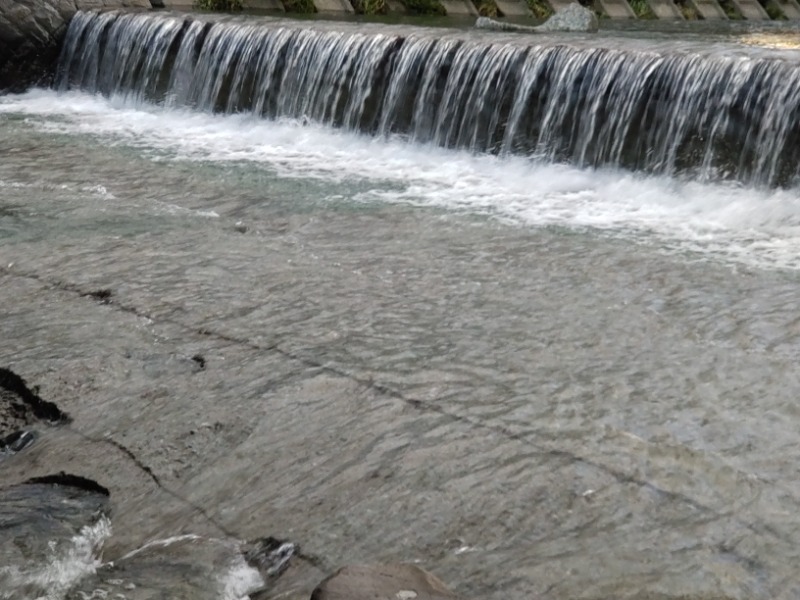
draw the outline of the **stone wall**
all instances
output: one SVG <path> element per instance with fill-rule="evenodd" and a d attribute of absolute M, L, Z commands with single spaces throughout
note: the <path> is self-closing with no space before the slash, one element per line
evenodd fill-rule
<path fill-rule="evenodd" d="M 79 10 L 132 7 L 150 9 L 150 0 L 0 0 L 0 91 L 21 91 L 33 85 L 50 83 L 59 51 L 71 17 Z"/>

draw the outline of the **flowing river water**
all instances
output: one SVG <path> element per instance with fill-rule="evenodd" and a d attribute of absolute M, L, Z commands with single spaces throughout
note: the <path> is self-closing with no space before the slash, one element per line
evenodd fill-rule
<path fill-rule="evenodd" d="M 468 598 L 792 599 L 800 597 L 800 379 L 800 197 L 797 180 L 800 50 L 754 47 L 749 39 L 692 39 L 677 52 L 673 42 L 627 33 L 541 39 L 533 52 L 516 36 L 379 26 L 140 15 L 128 23 L 110 15 L 78 15 L 62 66 L 60 88 L 0 97 L 0 364 L 13 368 L 74 418 L 0 465 L 9 483 L 60 470 L 93 478 L 111 490 L 108 516 L 40 555 L 0 568 L 0 598 L 241 598 L 266 582 L 237 557 L 241 541 L 269 535 L 296 543 L 304 556 L 258 598 L 304 598 L 325 573 L 348 562 L 417 561 Z M 404 86 L 416 86 L 415 99 L 400 98 Z"/>

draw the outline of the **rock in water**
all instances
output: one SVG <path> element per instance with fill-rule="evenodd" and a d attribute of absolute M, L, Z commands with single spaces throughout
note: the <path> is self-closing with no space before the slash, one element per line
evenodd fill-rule
<path fill-rule="evenodd" d="M 54 71 L 60 48 L 70 20 L 78 10 L 88 10 L 100 8 L 120 8 L 129 7 L 145 9 L 151 9 L 150 0 L 0 0 L 0 93 L 7 91 L 20 92 L 35 84 L 48 84 Z"/>
<path fill-rule="evenodd" d="M 497 21 L 486 17 L 479 17 L 476 22 L 475 27 L 481 29 L 486 29 L 500 31 L 529 32 L 596 32 L 598 28 L 598 19 L 594 12 L 574 2 L 555 14 L 543 24 L 538 26 L 527 26 Z"/>
<path fill-rule="evenodd" d="M 569 32 L 596 32 L 598 29 L 598 18 L 594 12 L 582 6 L 576 2 L 572 2 L 562 10 L 558 11 L 544 23 L 536 28 L 537 31 L 546 32 L 556 31 Z"/>
<path fill-rule="evenodd" d="M 386 565 L 368 565 L 346 566 L 321 582 L 312 593 L 311 600 L 456 600 L 457 598 L 441 581 L 431 574 L 416 566 L 405 564 L 390 564 Z"/>
<path fill-rule="evenodd" d="M 475 24 L 475 28 L 499 31 L 528 32 L 537 32 L 537 27 L 497 21 L 487 17 L 478 17 Z"/>

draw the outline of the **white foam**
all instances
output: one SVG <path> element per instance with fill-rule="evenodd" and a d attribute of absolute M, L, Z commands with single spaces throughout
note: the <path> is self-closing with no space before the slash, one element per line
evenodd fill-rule
<path fill-rule="evenodd" d="M 102 563 L 99 556 L 105 541 L 111 536 L 111 523 L 106 517 L 102 517 L 93 525 L 83 527 L 78 535 L 72 537 L 66 548 L 60 549 L 51 543 L 51 555 L 44 564 L 35 565 L 28 568 L 10 567 L 0 567 L 0 578 L 10 583 L 11 589 L 32 586 L 47 590 L 47 594 L 36 600 L 60 600 L 71 587 L 82 578 L 95 572 Z"/>
<path fill-rule="evenodd" d="M 0 113 L 22 113 L 41 131 L 102 136 L 105 143 L 134 146 L 158 160 L 230 162 L 248 163 L 286 177 L 309 177 L 338 182 L 359 182 L 358 200 L 366 202 L 393 202 L 489 215 L 513 224 L 596 229 L 658 243 L 667 248 L 688 249 L 757 265 L 800 268 L 800 190 L 757 190 L 734 184 L 706 183 L 637 174 L 613 169 L 601 170 L 579 169 L 564 165 L 540 164 L 523 157 L 496 157 L 410 144 L 398 139 L 377 139 L 298 122 L 274 122 L 240 115 L 224 116 L 150 106 L 130 106 L 123 101 L 76 93 L 59 95 L 51 91 L 37 90 L 24 95 L 0 97 Z"/>
<path fill-rule="evenodd" d="M 249 598 L 248 594 L 264 586 L 264 580 L 256 569 L 248 565 L 242 556 L 239 554 L 226 571 L 219 577 L 221 592 L 221 600 L 246 600 Z"/>

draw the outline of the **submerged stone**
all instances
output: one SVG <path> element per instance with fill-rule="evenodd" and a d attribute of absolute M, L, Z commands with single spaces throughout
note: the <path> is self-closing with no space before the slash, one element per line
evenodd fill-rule
<path fill-rule="evenodd" d="M 355 565 L 342 568 L 319 584 L 312 593 L 311 600 L 452 600 L 458 598 L 440 580 L 430 573 L 414 565 L 404 564 L 388 564 L 384 565 Z"/>

